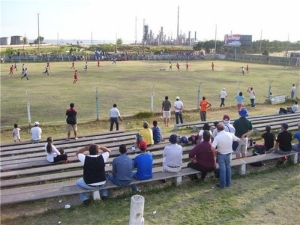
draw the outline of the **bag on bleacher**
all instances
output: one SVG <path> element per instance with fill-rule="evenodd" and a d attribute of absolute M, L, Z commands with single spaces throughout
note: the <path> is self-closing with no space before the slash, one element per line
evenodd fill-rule
<path fill-rule="evenodd" d="M 265 146 L 263 145 L 255 145 L 253 150 L 252 153 L 253 153 L 252 156 L 254 156 L 261 155 L 266 153 L 265 148 Z M 263 161 L 258 161 L 260 162 L 255 162 L 250 164 L 250 165 L 259 167 L 260 166 L 264 166 L 265 164 L 264 165 Z"/>
<path fill-rule="evenodd" d="M 197 134 L 194 135 L 193 133 L 188 139 L 188 141 L 195 145 L 197 144 L 197 142 L 199 135 Z"/>

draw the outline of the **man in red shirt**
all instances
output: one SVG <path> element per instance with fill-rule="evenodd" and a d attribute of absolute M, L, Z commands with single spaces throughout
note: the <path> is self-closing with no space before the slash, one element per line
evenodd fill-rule
<path fill-rule="evenodd" d="M 212 71 L 214 71 L 214 65 L 213 61 L 211 65 Z"/>
<path fill-rule="evenodd" d="M 208 108 L 211 107 L 211 104 L 207 101 L 205 96 L 203 96 L 201 101 L 200 102 L 200 117 L 201 121 L 206 121 L 206 113 Z"/>
<path fill-rule="evenodd" d="M 186 63 L 186 71 L 188 71 L 189 67 L 189 63 L 187 61 Z"/>
<path fill-rule="evenodd" d="M 78 81 L 78 75 L 77 70 L 75 70 L 74 77 L 73 85 L 74 84 Z"/>
<path fill-rule="evenodd" d="M 14 68 L 13 64 L 10 68 L 10 71 L 9 76 L 12 76 L 13 74 Z"/>

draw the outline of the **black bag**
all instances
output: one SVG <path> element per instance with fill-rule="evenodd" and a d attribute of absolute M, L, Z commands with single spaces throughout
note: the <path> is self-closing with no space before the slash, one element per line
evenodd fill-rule
<path fill-rule="evenodd" d="M 252 156 L 254 156 L 261 155 L 266 153 L 265 148 L 265 146 L 263 145 L 255 145 L 253 151 L 251 152 L 253 152 Z M 262 162 L 264 161 L 260 161 L 258 162 L 250 163 L 251 166 L 256 166 L 258 167 L 266 165 Z"/>
<path fill-rule="evenodd" d="M 280 108 L 279 113 L 280 114 L 287 114 L 288 111 L 284 108 Z"/>
<path fill-rule="evenodd" d="M 237 141 L 233 141 L 232 148 L 233 151 L 236 151 L 239 144 L 239 142 Z"/>

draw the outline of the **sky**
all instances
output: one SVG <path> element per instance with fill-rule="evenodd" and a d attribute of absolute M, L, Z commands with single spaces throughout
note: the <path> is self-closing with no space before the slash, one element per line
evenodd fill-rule
<path fill-rule="evenodd" d="M 179 18 L 179 32 L 187 35 L 190 30 L 193 38 L 196 30 L 198 40 L 203 41 L 216 39 L 224 41 L 224 34 L 233 34 L 252 35 L 252 41 L 263 39 L 271 41 L 275 40 L 284 41 L 290 40 L 292 42 L 300 41 L 300 35 L 299 14 L 300 2 L 292 0 L 279 1 L 257 0 L 233 0 L 229 1 L 221 0 L 179 0 L 65 0 L 1 0 L 1 24 L 0 37 L 8 37 L 16 35 L 25 36 L 30 40 L 36 39 L 38 35 L 38 26 L 40 35 L 46 39 L 61 40 L 115 40 L 120 37 L 124 42 L 141 42 L 143 33 L 143 19 L 156 36 L 162 26 L 166 35 L 175 38 L 177 34 L 177 19 L 178 5 L 180 9 Z M 39 14 L 39 27 L 38 25 L 38 13 Z"/>

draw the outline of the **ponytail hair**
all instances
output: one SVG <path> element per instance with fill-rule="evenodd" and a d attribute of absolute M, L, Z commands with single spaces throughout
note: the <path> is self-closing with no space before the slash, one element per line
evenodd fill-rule
<path fill-rule="evenodd" d="M 46 147 L 47 153 L 51 154 L 52 150 L 52 146 L 51 142 L 53 141 L 52 137 L 48 137 L 47 139 L 47 143 L 48 143 Z"/>

